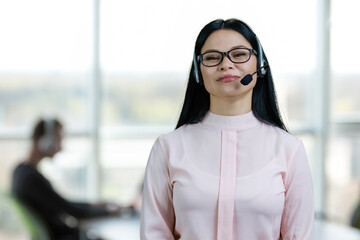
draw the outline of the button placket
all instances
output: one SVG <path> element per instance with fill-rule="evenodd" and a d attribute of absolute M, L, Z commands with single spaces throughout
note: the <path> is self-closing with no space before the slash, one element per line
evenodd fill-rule
<path fill-rule="evenodd" d="M 229 240 L 233 239 L 233 228 L 234 208 L 235 198 L 236 176 L 236 164 L 237 142 L 237 135 L 236 131 L 222 131 L 221 138 L 221 151 L 220 168 L 219 187 L 218 210 L 217 240 Z"/>

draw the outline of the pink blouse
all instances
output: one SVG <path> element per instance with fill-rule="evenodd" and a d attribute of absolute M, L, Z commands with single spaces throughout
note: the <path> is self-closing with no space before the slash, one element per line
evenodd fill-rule
<path fill-rule="evenodd" d="M 142 202 L 140 236 L 142 240 L 168 240 L 173 239 L 196 240 L 279 240 L 281 235 L 283 240 L 297 239 L 302 240 L 313 239 L 313 223 L 314 219 L 313 186 L 305 149 L 301 141 L 279 128 L 265 124 L 256 119 L 252 112 L 238 116 L 221 116 L 208 112 L 202 122 L 183 126 L 169 134 L 160 136 L 155 143 L 150 154 L 146 171 Z"/>

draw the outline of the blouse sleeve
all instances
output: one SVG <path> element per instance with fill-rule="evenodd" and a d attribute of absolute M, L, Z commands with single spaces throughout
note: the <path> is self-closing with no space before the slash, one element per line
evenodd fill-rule
<path fill-rule="evenodd" d="M 175 216 L 172 201 L 172 188 L 170 178 L 168 162 L 168 158 L 163 149 L 160 138 L 155 143 L 151 151 L 147 164 L 144 182 L 140 227 L 140 236 L 141 240 L 167 240 L 174 239 L 174 235 L 173 235 L 175 223 Z"/>
<path fill-rule="evenodd" d="M 286 175 L 284 179 L 285 189 L 285 204 L 282 218 L 281 231 L 282 239 L 285 240 L 302 239 L 306 240 L 314 238 L 313 234 L 314 234 L 313 228 L 314 222 L 314 197 L 312 180 L 308 162 L 305 150 L 303 144 L 299 141 L 288 164 Z"/>

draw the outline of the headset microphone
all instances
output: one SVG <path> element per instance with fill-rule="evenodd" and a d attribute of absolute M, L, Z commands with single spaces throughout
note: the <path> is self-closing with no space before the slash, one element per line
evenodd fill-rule
<path fill-rule="evenodd" d="M 252 81 L 252 76 L 254 75 L 248 74 L 243 78 L 242 78 L 240 82 L 242 83 L 240 84 L 247 85 Z"/>
<path fill-rule="evenodd" d="M 253 80 L 253 75 L 257 73 L 264 68 L 268 66 L 266 63 L 265 65 L 264 65 L 258 69 L 252 74 L 248 74 L 241 79 L 240 82 L 242 84 L 246 86 L 247 85 Z"/>
<path fill-rule="evenodd" d="M 258 46 L 259 53 L 258 54 L 258 69 L 252 74 L 248 74 L 240 80 L 240 83 L 244 85 L 248 85 L 253 79 L 253 75 L 257 73 L 258 73 L 260 77 L 264 77 L 267 71 L 266 72 L 266 67 L 268 67 L 268 65 L 264 59 L 262 46 L 257 36 L 256 37 L 255 35 Z"/>

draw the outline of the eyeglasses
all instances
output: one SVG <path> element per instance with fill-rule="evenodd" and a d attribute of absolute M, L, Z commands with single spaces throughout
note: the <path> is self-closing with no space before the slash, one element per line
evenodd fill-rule
<path fill-rule="evenodd" d="M 228 57 L 231 62 L 239 64 L 240 63 L 244 63 L 250 60 L 252 53 L 256 54 L 257 56 L 257 52 L 253 49 L 243 48 L 234 48 L 229 51 L 225 52 L 221 52 L 213 50 L 204 53 L 198 56 L 198 60 L 205 66 L 207 67 L 211 67 L 219 65 L 223 60 L 225 54 Z"/>

